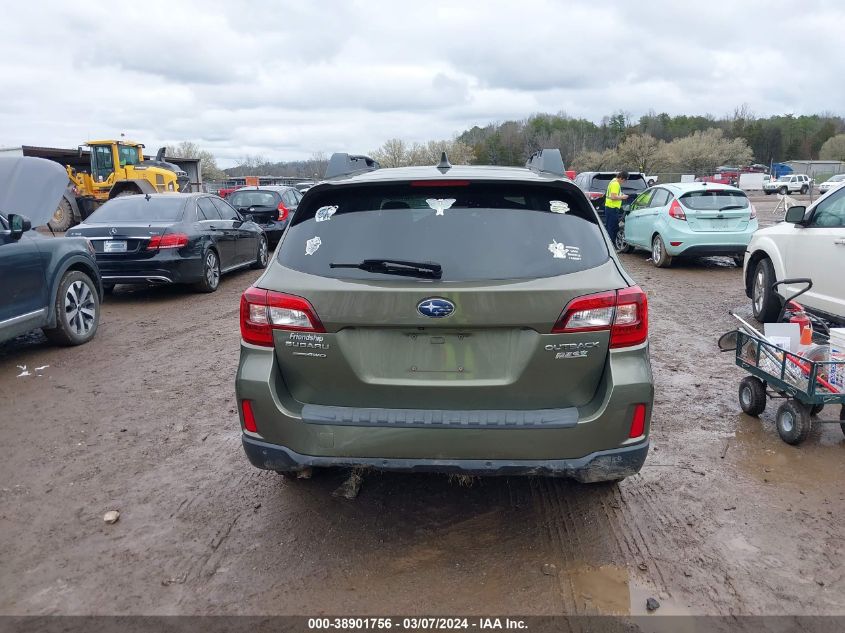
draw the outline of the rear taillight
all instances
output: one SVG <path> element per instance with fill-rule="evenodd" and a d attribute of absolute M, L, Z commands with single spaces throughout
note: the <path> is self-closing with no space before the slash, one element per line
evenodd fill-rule
<path fill-rule="evenodd" d="M 674 200 L 670 206 L 669 211 L 669 216 L 676 219 L 686 221 L 687 219 L 684 211 L 682 207 L 678 201 Z"/>
<path fill-rule="evenodd" d="M 165 234 L 152 236 L 147 246 L 147 250 L 155 250 L 177 248 L 182 248 L 188 244 L 188 235 L 181 233 L 167 233 Z"/>
<path fill-rule="evenodd" d="M 241 403 L 244 426 L 245 430 L 255 433 L 259 432 L 258 431 L 254 414 L 252 407 L 252 402 L 249 400 L 242 400 Z"/>
<path fill-rule="evenodd" d="M 757 217 L 757 213 L 756 209 L 752 203 L 750 206 L 750 219 L 756 219 Z"/>
<path fill-rule="evenodd" d="M 249 287 L 242 295 L 240 306 L 240 321 L 242 338 L 245 342 L 260 346 L 273 347 L 273 329 L 307 332 L 321 332 L 325 331 L 313 308 L 307 300 L 299 297 L 253 287 Z"/>
<path fill-rule="evenodd" d="M 635 406 L 628 438 L 637 438 L 643 436 L 645 432 L 646 408 L 646 404 L 637 404 Z"/>
<path fill-rule="evenodd" d="M 636 286 L 615 291 L 604 292 L 575 298 L 567 305 L 551 333 L 568 333 L 610 330 L 610 348 L 630 347 L 645 342 L 648 335 L 648 312 L 646 294 Z"/>
<path fill-rule="evenodd" d="M 278 206 L 278 218 L 277 216 L 278 221 L 284 221 L 288 217 L 289 213 L 288 208 L 281 201 Z"/>

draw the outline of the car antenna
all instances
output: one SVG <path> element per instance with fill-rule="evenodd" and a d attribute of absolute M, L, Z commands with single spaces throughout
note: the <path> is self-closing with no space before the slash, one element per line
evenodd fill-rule
<path fill-rule="evenodd" d="M 436 168 L 442 172 L 449 170 L 452 166 L 449 160 L 445 151 L 442 151 L 441 158 L 439 163 Z"/>

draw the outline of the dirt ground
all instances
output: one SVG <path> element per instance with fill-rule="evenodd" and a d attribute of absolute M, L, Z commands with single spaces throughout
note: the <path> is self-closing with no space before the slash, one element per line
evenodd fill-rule
<path fill-rule="evenodd" d="M 771 405 L 760 421 L 739 413 L 736 388 L 743 373 L 715 348 L 718 335 L 732 327 L 728 308 L 750 313 L 739 270 L 726 259 L 697 260 L 659 271 L 639 252 L 622 258 L 626 267 L 650 295 L 652 356 L 657 385 L 651 452 L 642 473 L 610 488 L 557 480 L 517 478 L 482 479 L 467 487 L 437 475 L 368 474 L 354 502 L 330 496 L 345 476 L 334 471 L 296 482 L 251 467 L 242 453 L 232 384 L 238 359 L 238 297 L 258 275 L 253 271 L 228 276 L 212 296 L 171 288 L 117 291 L 105 304 L 96 339 L 81 348 L 54 348 L 38 332 L 0 346 L 0 614 L 541 614 L 644 613 L 648 596 L 660 600 L 660 613 L 731 614 L 845 614 L 845 440 L 838 424 L 822 425 L 801 448 L 786 445 L 776 436 Z M 103 514 L 112 509 L 121 511 L 118 523 L 104 525 Z M 756 203 L 766 222 L 774 200 Z M 835 420 L 839 411 L 830 407 L 820 417 Z"/>

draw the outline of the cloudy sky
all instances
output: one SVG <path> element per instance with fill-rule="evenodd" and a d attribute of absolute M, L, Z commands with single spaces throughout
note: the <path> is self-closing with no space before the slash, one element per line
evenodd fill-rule
<path fill-rule="evenodd" d="M 189 139 L 214 152 L 223 167 L 248 154 L 276 160 L 307 158 L 317 151 L 369 152 L 391 136 L 413 141 L 447 138 L 471 126 L 524 117 L 537 112 L 561 112 L 594 120 L 621 109 L 636 117 L 650 110 L 721 115 L 746 102 L 755 114 L 845 112 L 845 37 L 845 2 L 837 0 L 697 2 L 624 0 L 403 2 L 398 0 L 262 2 L 244 0 L 119 3 L 57 0 L 5 3 L 0 26 L 0 148 L 22 144 L 73 147 L 89 138 L 125 135 L 152 148 Z"/>

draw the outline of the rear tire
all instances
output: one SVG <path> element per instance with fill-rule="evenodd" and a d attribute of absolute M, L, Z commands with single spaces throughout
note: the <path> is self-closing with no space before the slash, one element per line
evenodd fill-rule
<path fill-rule="evenodd" d="M 76 223 L 71 205 L 67 199 L 63 197 L 61 200 L 48 225 L 53 231 L 64 232 Z"/>
<path fill-rule="evenodd" d="M 672 257 L 667 254 L 664 243 L 660 235 L 656 235 L 653 239 L 652 246 L 652 262 L 659 268 L 666 268 L 672 265 Z"/>
<path fill-rule="evenodd" d="M 256 259 L 251 266 L 252 269 L 262 269 L 266 268 L 268 262 L 269 256 L 268 242 L 266 236 L 262 235 L 259 240 L 258 249 Z"/>
<path fill-rule="evenodd" d="M 200 292 L 209 293 L 216 291 L 219 286 L 220 276 L 220 262 L 217 253 L 213 250 L 208 249 L 203 256 L 203 276 L 201 280 L 195 284 L 195 288 Z"/>
<path fill-rule="evenodd" d="M 788 400 L 779 407 L 776 418 L 776 425 L 778 433 L 783 441 L 792 445 L 798 445 L 805 441 L 811 432 L 813 424 L 808 407 L 795 400 Z"/>
<path fill-rule="evenodd" d="M 626 242 L 624 231 L 624 224 L 619 230 L 616 237 L 614 246 L 617 253 L 623 253 L 627 254 L 633 251 L 633 247 Z"/>
<path fill-rule="evenodd" d="M 767 404 L 766 392 L 764 383 L 758 378 L 754 376 L 747 376 L 740 381 L 739 390 L 739 399 L 740 405 L 743 411 L 750 416 L 757 417 L 764 412 Z"/>
<path fill-rule="evenodd" d="M 738 268 L 742 268 L 744 264 L 744 256 L 733 256 L 732 258 L 734 262 L 734 263 Z"/>
<path fill-rule="evenodd" d="M 779 188 L 778 193 L 782 195 L 787 195 L 788 193 L 788 188 L 785 186 L 783 186 Z"/>
<path fill-rule="evenodd" d="M 54 310 L 56 321 L 56 327 L 43 330 L 48 340 L 55 344 L 66 346 L 80 345 L 89 341 L 95 334 L 98 326 L 100 311 L 100 302 L 97 288 L 89 276 L 81 271 L 72 270 L 65 273 L 60 282 L 54 306 Z"/>
<path fill-rule="evenodd" d="M 781 309 L 781 302 L 778 296 L 771 287 L 775 280 L 775 275 L 772 263 L 768 258 L 764 258 L 756 263 L 752 280 L 752 309 L 755 319 L 761 323 L 772 322 L 778 317 Z"/>
<path fill-rule="evenodd" d="M 808 193 L 809 189 L 810 188 L 806 185 L 803 185 L 801 188 L 800 193 L 805 195 Z"/>

